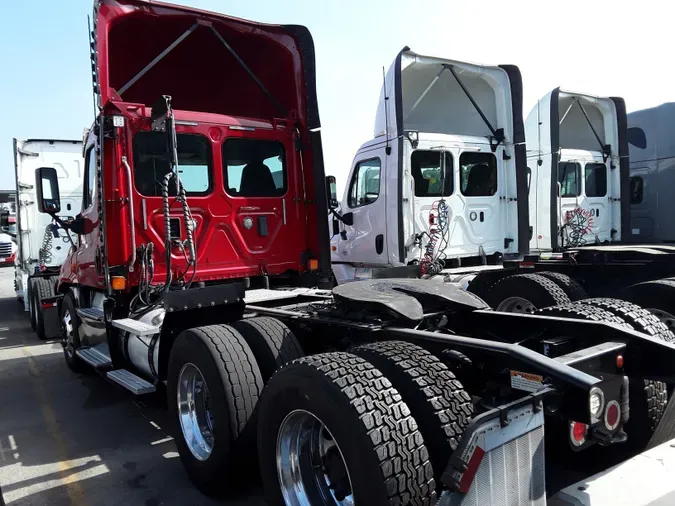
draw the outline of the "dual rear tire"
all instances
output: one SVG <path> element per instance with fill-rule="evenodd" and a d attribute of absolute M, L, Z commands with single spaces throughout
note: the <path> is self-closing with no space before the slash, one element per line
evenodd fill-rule
<path fill-rule="evenodd" d="M 29 288 L 28 292 L 29 302 L 29 311 L 32 329 L 37 333 L 39 338 L 43 340 L 47 338 L 45 330 L 45 324 L 42 306 L 42 301 L 47 298 L 55 296 L 55 288 L 54 284 L 50 278 L 41 277 L 29 278 Z"/>
<path fill-rule="evenodd" d="M 444 364 L 418 346 L 401 342 L 381 342 L 354 348 L 349 352 L 326 353 L 303 358 L 300 344 L 284 324 L 272 318 L 250 318 L 231 325 L 217 325 L 187 330 L 178 335 L 173 345 L 168 368 L 168 400 L 180 457 L 193 483 L 208 495 L 220 495 L 223 490 L 250 482 L 256 455 L 269 504 L 367 504 L 375 506 L 393 504 L 434 505 L 437 498 L 437 481 L 473 412 L 471 399 Z"/>

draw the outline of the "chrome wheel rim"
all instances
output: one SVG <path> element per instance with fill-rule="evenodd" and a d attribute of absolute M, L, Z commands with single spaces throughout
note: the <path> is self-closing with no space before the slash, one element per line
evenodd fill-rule
<path fill-rule="evenodd" d="M 533 314 L 537 309 L 530 301 L 524 298 L 518 297 L 509 297 L 504 300 L 500 303 L 496 309 L 498 311 L 516 313 Z"/>
<path fill-rule="evenodd" d="M 72 318 L 68 309 L 66 309 L 63 316 L 62 321 L 64 336 L 64 349 L 69 358 L 72 358 L 74 353 L 74 342 L 73 335 L 74 331 L 72 322 Z"/>
<path fill-rule="evenodd" d="M 662 322 L 668 326 L 671 331 L 675 331 L 675 316 L 668 312 L 659 309 L 653 308 L 646 308 L 649 312 L 653 314 Z"/>
<path fill-rule="evenodd" d="M 178 380 L 177 399 L 179 419 L 185 443 L 194 457 L 202 462 L 208 459 L 214 447 L 214 434 L 213 425 L 214 421 L 210 405 L 210 397 L 207 384 L 199 368 L 193 364 L 187 363 L 181 369 Z"/>
<path fill-rule="evenodd" d="M 309 506 L 316 504 L 351 506 L 355 505 L 352 484 L 342 451 L 325 425 L 313 414 L 304 410 L 297 410 L 288 414 L 280 426 L 277 441 L 276 457 L 278 476 L 285 502 L 289 506 Z"/>

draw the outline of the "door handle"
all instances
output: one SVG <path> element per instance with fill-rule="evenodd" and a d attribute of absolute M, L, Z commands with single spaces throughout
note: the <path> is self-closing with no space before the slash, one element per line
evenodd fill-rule
<path fill-rule="evenodd" d="M 340 236 L 342 240 L 347 240 L 347 237 L 346 230 L 342 230 L 340 233 Z"/>
<path fill-rule="evenodd" d="M 375 240 L 375 244 L 376 252 L 378 255 L 382 253 L 383 252 L 384 240 L 383 234 L 380 234 L 376 236 Z"/>

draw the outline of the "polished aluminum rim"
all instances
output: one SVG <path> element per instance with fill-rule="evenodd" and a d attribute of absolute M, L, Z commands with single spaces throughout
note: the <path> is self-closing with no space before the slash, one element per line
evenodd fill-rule
<path fill-rule="evenodd" d="M 500 303 L 496 309 L 498 311 L 506 312 L 517 313 L 533 314 L 537 309 L 529 300 L 519 297 L 513 297 L 507 298 Z"/>
<path fill-rule="evenodd" d="M 650 312 L 660 319 L 659 320 L 667 325 L 670 330 L 675 331 L 675 316 L 668 312 L 659 309 L 653 308 L 645 308 Z"/>
<path fill-rule="evenodd" d="M 208 459 L 213 449 L 214 443 L 213 418 L 210 406 L 210 399 L 208 387 L 200 370 L 194 364 L 186 363 L 179 373 L 177 393 L 178 414 L 184 439 L 193 456 L 200 461 L 204 461 Z"/>
<path fill-rule="evenodd" d="M 69 358 L 72 358 L 74 353 L 74 343 L 73 332 L 74 332 L 71 315 L 68 309 L 66 309 L 63 316 L 62 321 L 63 328 L 64 334 L 64 347 L 65 351 Z"/>
<path fill-rule="evenodd" d="M 276 453 L 277 471 L 286 506 L 309 506 L 317 504 L 351 506 L 355 505 L 349 472 L 342 452 L 329 430 L 316 416 L 306 410 L 297 410 L 288 414 L 279 428 Z"/>

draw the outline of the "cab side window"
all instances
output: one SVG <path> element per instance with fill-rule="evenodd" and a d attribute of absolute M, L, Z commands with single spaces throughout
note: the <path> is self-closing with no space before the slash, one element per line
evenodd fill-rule
<path fill-rule="evenodd" d="M 97 168 L 96 151 L 94 145 L 87 150 L 85 161 L 85 176 L 84 181 L 85 187 L 83 190 L 83 201 L 82 210 L 88 209 L 92 205 L 94 192 Z"/>
<path fill-rule="evenodd" d="M 558 181 L 561 185 L 561 197 L 577 197 L 581 195 L 581 191 L 580 178 L 581 168 L 580 164 L 573 162 L 560 162 L 558 165 Z"/>
<path fill-rule="evenodd" d="M 497 163 L 496 158 L 493 153 L 470 152 L 463 152 L 460 156 L 460 173 L 461 193 L 465 196 L 483 197 L 495 195 L 497 191 Z"/>
<path fill-rule="evenodd" d="M 607 193 L 607 166 L 603 163 L 587 163 L 585 166 L 585 193 L 587 197 L 604 197 Z"/>
<path fill-rule="evenodd" d="M 379 158 L 375 158 L 359 162 L 356 166 L 350 185 L 348 200 L 348 207 L 353 208 L 370 204 L 376 201 L 379 195 L 380 189 L 380 180 L 381 162 Z"/>

